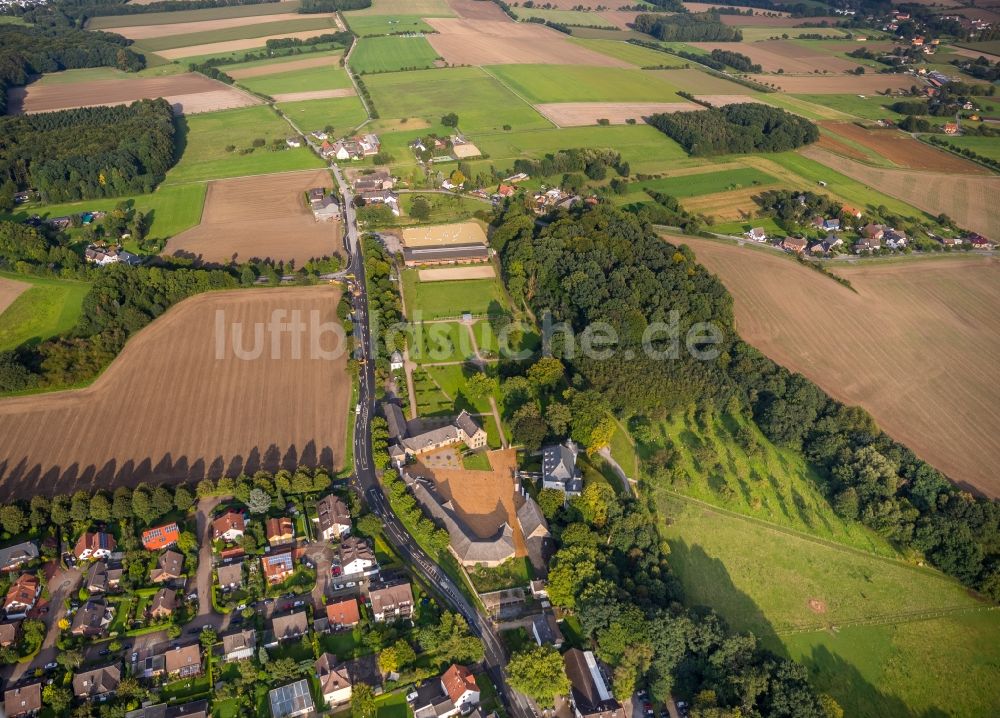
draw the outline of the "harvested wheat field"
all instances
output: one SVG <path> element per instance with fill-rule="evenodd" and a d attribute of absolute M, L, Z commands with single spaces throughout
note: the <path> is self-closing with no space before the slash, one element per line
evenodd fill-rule
<path fill-rule="evenodd" d="M 722 107 L 732 104 L 755 103 L 763 104 L 762 101 L 752 96 L 742 94 L 712 95 L 695 95 L 696 99 L 702 102 L 705 102 L 715 107 Z"/>
<path fill-rule="evenodd" d="M 491 2 L 484 2 L 481 0 L 448 0 L 448 6 L 458 17 L 477 20 L 512 22 L 510 18 L 500 9 L 500 7 Z"/>
<path fill-rule="evenodd" d="M 535 109 L 558 126 L 563 127 L 594 125 L 600 119 L 606 119 L 612 124 L 626 124 L 627 120 L 641 121 L 644 117 L 658 113 L 667 113 L 703 110 L 703 106 L 688 102 L 664 103 L 611 103 L 569 102 L 567 103 L 546 103 L 535 105 Z"/>
<path fill-rule="evenodd" d="M 435 51 L 449 63 L 471 65 L 532 64 L 559 64 L 632 68 L 630 64 L 622 60 L 598 53 L 569 41 L 566 35 L 536 23 L 514 23 L 504 16 L 504 20 L 474 20 L 467 18 L 428 18 L 424 20 L 438 32 L 425 36 Z M 489 3 L 477 3 L 496 7 Z"/>
<path fill-rule="evenodd" d="M 713 42 L 693 42 L 687 44 L 709 51 L 716 49 L 736 51 L 749 56 L 754 63 L 760 64 L 765 72 L 777 72 L 780 68 L 786 73 L 810 73 L 826 71 L 833 73 L 842 73 L 848 70 L 853 70 L 857 65 L 848 61 L 831 55 L 818 52 L 790 41 L 782 40 L 768 40 L 760 42 L 721 43 Z"/>
<path fill-rule="evenodd" d="M 937 149 L 902 132 L 886 129 L 868 130 L 853 123 L 821 122 L 822 126 L 836 134 L 870 148 L 889 161 L 902 167 L 960 174 L 974 174 L 987 175 L 991 174 L 986 168 L 947 152 Z"/>
<path fill-rule="evenodd" d="M 119 27 L 114 28 L 115 33 L 134 40 L 139 40 L 219 30 L 285 21 L 302 20 L 304 15 L 290 12 L 286 13 L 207 20 L 199 20 L 191 22 L 170 23 Z M 335 17 L 331 14 L 326 15 L 314 15 L 309 17 Z"/>
<path fill-rule="evenodd" d="M 469 266 L 425 269 L 418 269 L 418 274 L 420 282 L 431 282 L 476 279 L 491 279 L 495 277 L 495 270 L 491 264 Z"/>
<path fill-rule="evenodd" d="M 739 94 L 745 92 L 747 88 L 739 84 L 699 70 L 687 68 L 647 71 L 678 89 L 692 93 L 725 94 Z"/>
<path fill-rule="evenodd" d="M 156 55 L 169 60 L 206 55 L 221 54 L 229 52 L 262 48 L 266 45 L 266 40 L 284 38 L 305 39 L 324 34 L 324 30 L 306 30 L 266 35 L 258 37 L 210 43 L 156 51 Z"/>
<path fill-rule="evenodd" d="M 980 233 L 991 238 L 1000 238 L 1000 214 L 997 210 L 997 198 L 1000 194 L 1000 175 L 959 174 L 911 170 L 900 170 L 875 167 L 840 156 L 819 147 L 808 147 L 801 150 L 802 154 L 858 181 L 934 215 L 946 213 L 960 226 Z"/>
<path fill-rule="evenodd" d="M 336 89 L 307 91 L 288 93 L 279 93 L 271 96 L 275 102 L 292 102 L 308 100 L 329 99 L 348 97 L 352 96 L 356 94 L 354 88 L 340 88 Z"/>
<path fill-rule="evenodd" d="M 875 74 L 859 75 L 828 76 L 750 75 L 751 79 L 766 85 L 775 85 L 783 92 L 794 94 L 855 94 L 874 95 L 888 89 L 909 89 L 914 83 L 913 76 L 889 74 L 885 75 Z"/>
<path fill-rule="evenodd" d="M 720 20 L 723 24 L 732 26 L 789 28 L 802 26 L 808 23 L 819 23 L 825 20 L 830 26 L 834 26 L 843 19 L 835 16 L 803 17 L 774 17 L 761 15 L 759 9 L 754 16 L 721 15 Z M 816 32 L 822 33 L 825 28 L 816 28 Z"/>
<path fill-rule="evenodd" d="M 163 97 L 174 106 L 176 112 L 188 114 L 235 108 L 259 104 L 259 100 L 240 90 L 196 73 L 186 73 L 167 77 L 120 80 L 100 80 L 59 84 L 34 84 L 8 89 L 8 114 L 25 114 L 86 107 L 125 104 L 138 100 Z"/>
<path fill-rule="evenodd" d="M 104 488 L 144 481 L 182 481 L 305 464 L 338 467 L 342 461 L 351 382 L 345 371 L 346 353 L 337 351 L 339 339 L 330 332 L 320 337 L 310 328 L 302 333 L 301 359 L 294 359 L 291 334 L 284 333 L 272 354 L 271 335 L 262 335 L 260 358 L 238 358 L 232 348 L 234 327 L 242 322 L 244 357 L 253 356 L 253 326 L 270 321 L 275 312 L 300 312 L 307 327 L 314 316 L 318 322 L 335 323 L 339 291 L 329 285 L 321 287 L 261 289 L 206 293 L 180 303 L 135 336 L 103 375 L 86 389 L 0 400 L 0 496 L 5 498 Z M 337 359 L 322 359 L 322 352 L 339 353 Z M 314 339 L 320 352 L 310 350 Z"/>
<path fill-rule="evenodd" d="M 517 521 L 514 503 L 514 475 L 517 468 L 516 449 L 502 449 L 487 452 L 492 471 L 473 471 L 462 469 L 431 468 L 422 463 L 417 464 L 420 474 L 432 478 L 443 501 L 452 501 L 456 512 L 469 529 L 480 538 L 485 539 L 495 536 L 505 522 L 512 527 L 516 556 L 525 556 L 527 552 L 522 534 Z"/>
<path fill-rule="evenodd" d="M 227 73 L 236 80 L 240 80 L 289 72 L 293 72 L 320 67 L 339 68 L 340 55 L 328 55 L 320 57 L 316 57 L 285 62 L 278 62 L 252 67 L 228 70 Z"/>
<path fill-rule="evenodd" d="M 996 317 L 1000 309 L 1000 261 L 984 258 L 939 258 L 899 262 L 865 262 L 856 266 L 832 265 L 832 271 L 852 282 L 854 292 L 772 250 L 686 237 L 673 240 L 690 244 L 699 261 L 719 276 L 735 299 L 736 324 L 741 336 L 783 366 L 806 375 L 839 401 L 865 407 L 884 430 L 959 483 L 970 485 L 991 496 L 1000 496 L 1000 476 L 993 470 L 1000 458 L 1000 434 L 982 429 L 1000 423 L 1000 387 L 995 380 L 995 357 L 1000 356 L 1000 334 L 996 330 Z"/>
<path fill-rule="evenodd" d="M 401 230 L 402 239 L 404 246 L 412 248 L 421 247 L 446 246 L 468 244 L 475 244 L 486 245 L 487 241 L 486 235 L 481 225 L 474 221 L 466 221 L 457 223 L 405 228 Z"/>
<path fill-rule="evenodd" d="M 333 181 L 326 170 L 311 170 L 213 181 L 208 186 L 201 224 L 170 238 L 163 254 L 192 257 L 208 263 L 227 263 L 232 260 L 245 261 L 255 257 L 284 261 L 293 260 L 300 267 L 309 259 L 340 253 L 341 247 L 339 223 L 317 222 L 306 204 L 304 193 L 314 187 L 330 188 Z"/>
<path fill-rule="evenodd" d="M 691 213 L 709 216 L 721 221 L 744 219 L 751 217 L 760 207 L 751 198 L 769 187 L 764 185 L 692 197 L 682 199 L 681 203 L 684 209 Z"/>
<path fill-rule="evenodd" d="M 642 12 L 617 10 L 608 10 L 597 13 L 600 18 L 609 22 L 619 29 L 624 30 L 630 29 L 630 25 L 634 22 L 637 15 L 642 14 Z"/>
<path fill-rule="evenodd" d="M 32 285 L 26 282 L 0 277 L 0 315 L 16 300 L 18 296 L 31 287 Z M 434 280 L 424 280 L 428 282 Z"/>

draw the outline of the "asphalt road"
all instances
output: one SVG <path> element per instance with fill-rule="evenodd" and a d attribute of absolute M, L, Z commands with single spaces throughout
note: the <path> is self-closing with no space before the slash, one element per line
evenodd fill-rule
<path fill-rule="evenodd" d="M 392 511 L 374 471 L 370 433 L 370 421 L 375 412 L 374 347 L 365 282 L 364 264 L 360 249 L 360 238 L 351 190 L 339 167 L 335 163 L 332 168 L 344 201 L 345 246 L 349 254 L 348 271 L 354 274 L 361 292 L 353 298 L 355 317 L 354 324 L 362 351 L 363 362 L 359 367 L 359 404 L 354 433 L 354 454 L 357 485 L 370 509 L 382 520 L 387 536 L 405 562 L 432 584 L 446 601 L 465 618 L 471 629 L 482 641 L 485 653 L 485 664 L 512 718 L 527 718 L 536 715 L 526 698 L 508 686 L 504 672 L 506 657 L 501 641 L 489 621 L 465 597 L 446 573 L 417 546 Z"/>

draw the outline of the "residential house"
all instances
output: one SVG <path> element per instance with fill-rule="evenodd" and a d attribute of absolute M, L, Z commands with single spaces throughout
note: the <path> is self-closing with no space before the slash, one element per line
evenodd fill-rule
<path fill-rule="evenodd" d="M 245 518 L 242 512 L 230 509 L 213 520 L 213 540 L 218 541 L 235 542 L 243 537 L 246 527 L 246 523 Z"/>
<path fill-rule="evenodd" d="M 153 597 L 150 604 L 149 613 L 152 618 L 160 620 L 171 617 L 176 609 L 176 593 L 173 589 L 161 588 Z"/>
<path fill-rule="evenodd" d="M 13 583 L 7 593 L 4 606 L 5 611 L 8 619 L 17 618 L 23 618 L 34 606 L 41 591 L 41 585 L 37 576 L 29 573 L 23 573 Z"/>
<path fill-rule="evenodd" d="M 390 190 L 394 188 L 395 181 L 392 175 L 388 171 L 380 169 L 369 173 L 363 174 L 355 179 L 353 183 L 353 188 L 356 193 L 385 190 Z"/>
<path fill-rule="evenodd" d="M 883 242 L 886 247 L 893 249 L 903 249 L 907 246 L 908 239 L 905 232 L 893 229 L 886 229 L 883 236 Z"/>
<path fill-rule="evenodd" d="M 351 520 L 350 513 L 344 501 L 335 495 L 331 494 L 317 501 L 315 506 L 317 514 L 318 534 L 322 539 L 328 541 L 342 538 L 351 531 Z"/>
<path fill-rule="evenodd" d="M 881 248 L 881 240 L 868 237 L 862 237 L 857 240 L 853 246 L 855 253 L 869 252 L 877 250 Z"/>
<path fill-rule="evenodd" d="M 0 549 L 0 572 L 7 572 L 15 570 L 24 564 L 39 558 L 39 553 L 37 545 L 32 542 L 23 542 Z"/>
<path fill-rule="evenodd" d="M 274 546 L 290 543 L 294 540 L 295 535 L 294 524 L 291 518 L 287 517 L 269 518 L 266 523 L 266 536 L 269 543 Z"/>
<path fill-rule="evenodd" d="M 299 137 L 290 137 L 285 140 L 286 145 L 291 148 L 298 148 L 302 146 L 302 139 Z"/>
<path fill-rule="evenodd" d="M 271 585 L 280 583 L 292 575 L 294 571 L 294 563 L 292 553 L 288 551 L 282 553 L 267 555 L 261 557 L 261 563 L 265 578 Z"/>
<path fill-rule="evenodd" d="M 625 711 L 609 690 L 593 653 L 572 648 L 563 655 L 565 670 L 571 684 L 571 702 L 576 718 L 625 718 Z"/>
<path fill-rule="evenodd" d="M 9 647 L 15 645 L 21 637 L 21 621 L 18 620 L 0 623 L 0 647 Z"/>
<path fill-rule="evenodd" d="M 179 646 L 164 653 L 166 674 L 172 678 L 183 678 L 197 676 L 202 673 L 201 650 L 199 643 L 195 643 L 185 646 Z"/>
<path fill-rule="evenodd" d="M 296 611 L 298 612 L 272 618 L 271 623 L 272 632 L 276 641 L 279 643 L 299 638 L 307 633 L 309 628 L 307 615 L 305 611 Z"/>
<path fill-rule="evenodd" d="M 843 205 L 841 211 L 842 215 L 848 216 L 857 219 L 861 219 L 863 215 L 861 211 L 851 206 Z"/>
<path fill-rule="evenodd" d="M 357 599 L 352 598 L 332 603 L 326 606 L 326 614 L 329 630 L 334 631 L 352 628 L 360 622 L 360 613 Z"/>
<path fill-rule="evenodd" d="M 107 558 L 116 548 L 116 542 L 114 538 L 110 533 L 102 532 L 92 532 L 88 531 L 80 536 L 74 548 L 74 555 L 77 560 L 86 560 Z"/>
<path fill-rule="evenodd" d="M 125 718 L 209 718 L 208 700 L 200 700 L 180 705 L 172 706 L 165 704 L 150 705 L 125 713 Z"/>
<path fill-rule="evenodd" d="M 142 542 L 145 549 L 152 551 L 158 551 L 176 544 L 180 535 L 180 531 L 177 523 L 172 523 L 152 528 L 143 532 L 142 537 Z"/>
<path fill-rule="evenodd" d="M 974 249 L 991 250 L 995 248 L 995 243 L 981 235 L 977 233 L 971 233 L 965 238 Z"/>
<path fill-rule="evenodd" d="M 498 186 L 497 193 L 500 197 L 505 198 L 513 196 L 516 192 L 516 187 L 510 184 L 502 183 Z"/>
<path fill-rule="evenodd" d="M 257 646 L 256 633 L 253 629 L 248 629 L 232 632 L 223 636 L 223 654 L 225 662 L 232 662 L 240 660 L 253 658 Z"/>
<path fill-rule="evenodd" d="M 116 665 L 110 665 L 89 670 L 75 674 L 72 681 L 74 694 L 77 698 L 85 700 L 106 700 L 114 695 L 121 680 L 121 669 Z"/>
<path fill-rule="evenodd" d="M 159 557 L 157 562 L 157 566 L 152 569 L 150 573 L 150 580 L 154 583 L 162 583 L 180 578 L 183 574 L 184 556 L 180 553 L 168 550 L 163 552 Z"/>
<path fill-rule="evenodd" d="M 413 609 L 413 597 L 411 585 L 406 583 L 375 589 L 370 589 L 369 598 L 374 620 L 380 622 L 387 622 L 410 617 Z"/>
<path fill-rule="evenodd" d="M 551 445 L 543 448 L 542 467 L 543 488 L 557 489 L 570 496 L 578 495 L 582 492 L 583 486 L 582 474 L 575 464 L 579 452 L 574 442 L 569 441 L 563 445 Z"/>
<path fill-rule="evenodd" d="M 444 673 L 441 678 L 441 687 L 461 713 L 467 713 L 480 702 L 480 692 L 475 677 L 467 667 L 453 663 Z"/>
<path fill-rule="evenodd" d="M 944 123 L 943 130 L 946 135 L 955 135 L 959 133 L 959 127 L 957 123 Z"/>
<path fill-rule="evenodd" d="M 85 585 L 86 589 L 92 594 L 105 594 L 118 589 L 123 573 L 121 566 L 111 566 L 105 561 L 95 561 L 89 568 L 86 576 Z"/>
<path fill-rule="evenodd" d="M 106 603 L 102 600 L 89 600 L 81 606 L 73 617 L 70 632 L 76 636 L 94 637 L 102 635 L 113 618 L 113 614 Z"/>
<path fill-rule="evenodd" d="M 272 718 L 297 718 L 301 716 L 308 716 L 315 715 L 315 706 L 311 694 L 308 680 L 304 679 L 270 690 L 268 696 L 270 709 Z"/>
<path fill-rule="evenodd" d="M 141 263 L 141 258 L 116 246 L 114 247 L 107 247 L 91 244 L 84 251 L 85 260 L 89 263 L 95 264 L 102 267 L 117 263 L 123 263 L 131 265 L 136 265 Z"/>
<path fill-rule="evenodd" d="M 367 540 L 353 536 L 348 536 L 341 543 L 338 549 L 337 556 L 344 576 L 352 575 L 377 573 L 379 569 L 376 556 Z"/>
<path fill-rule="evenodd" d="M 351 701 L 352 693 L 352 681 L 345 664 L 338 664 L 336 656 L 324 652 L 314 664 L 315 673 L 320 685 L 320 690 L 327 705 L 331 707 L 343 705 Z"/>
<path fill-rule="evenodd" d="M 390 357 L 390 372 L 401 371 L 404 367 L 404 359 L 403 354 L 397 350 L 392 353 Z M 395 406 L 397 405 L 391 404 L 389 406 Z"/>
<path fill-rule="evenodd" d="M 216 569 L 218 582 L 219 587 L 224 591 L 231 591 L 242 587 L 243 583 L 243 566 L 242 562 L 233 562 L 235 563 L 221 565 Z"/>
<path fill-rule="evenodd" d="M 459 709 L 443 689 L 439 681 L 428 681 L 417 688 L 411 702 L 414 718 L 450 718 L 459 714 Z"/>
<path fill-rule="evenodd" d="M 781 247 L 785 250 L 796 254 L 801 253 L 806 249 L 808 243 L 806 239 L 801 237 L 787 237 L 782 240 Z"/>
<path fill-rule="evenodd" d="M 749 240 L 757 242 L 765 242 L 767 238 L 766 230 L 762 227 L 756 227 L 747 231 L 744 235 Z"/>
<path fill-rule="evenodd" d="M 363 205 L 383 204 L 389 207 L 394 216 L 400 216 L 399 201 L 398 194 L 390 190 L 376 190 L 359 193 L 356 197 Z"/>
<path fill-rule="evenodd" d="M 460 443 L 464 443 L 471 450 L 486 448 L 487 444 L 486 432 L 475 421 L 467 411 L 463 410 L 456 418 L 453 423 L 412 437 L 406 437 L 401 440 L 401 445 L 408 456 L 416 456 Z"/>
<path fill-rule="evenodd" d="M 42 710 L 42 686 L 40 681 L 23 686 L 10 689 L 4 692 L 4 715 L 8 718 L 16 718 L 34 716 Z"/>
<path fill-rule="evenodd" d="M 314 218 L 318 221 L 324 221 L 337 220 L 341 219 L 342 214 L 340 204 L 331 196 L 326 196 L 320 204 L 312 207 Z"/>
<path fill-rule="evenodd" d="M 548 644 L 552 645 L 557 649 L 561 649 L 564 641 L 564 637 L 562 633 L 555 617 L 552 613 L 547 612 L 543 614 L 535 616 L 532 621 L 532 634 L 539 647 Z"/>

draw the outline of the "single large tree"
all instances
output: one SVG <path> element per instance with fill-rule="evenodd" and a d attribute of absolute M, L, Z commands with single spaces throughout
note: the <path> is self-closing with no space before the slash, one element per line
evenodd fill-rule
<path fill-rule="evenodd" d="M 562 657 L 552 645 L 538 646 L 512 654 L 507 670 L 510 685 L 520 692 L 537 702 L 541 707 L 553 707 L 555 702 L 555 697 L 567 694 L 570 688 L 570 682 L 566 675 Z"/>

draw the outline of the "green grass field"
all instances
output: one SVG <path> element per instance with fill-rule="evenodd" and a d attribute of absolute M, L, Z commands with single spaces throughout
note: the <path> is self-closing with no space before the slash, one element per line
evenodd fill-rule
<path fill-rule="evenodd" d="M 419 117 L 436 124 L 444 114 L 453 112 L 458 114 L 460 129 L 469 133 L 501 130 L 505 124 L 517 130 L 550 127 L 550 123 L 496 80 L 478 68 L 450 68 L 374 75 L 364 79 L 371 94 L 374 105 L 382 117 L 389 118 Z"/>
<path fill-rule="evenodd" d="M 605 55 L 631 63 L 639 67 L 650 67 L 659 66 L 682 67 L 688 62 L 682 58 L 670 54 L 631 44 L 623 41 L 599 39 L 584 39 L 575 37 L 570 40 L 577 44 Z"/>
<path fill-rule="evenodd" d="M 473 356 L 474 352 L 471 338 L 467 326 L 456 322 L 422 324 L 412 326 L 409 348 L 410 359 L 419 364 L 463 361 Z"/>
<path fill-rule="evenodd" d="M 0 272 L 0 277 L 33 285 L 19 295 L 0 315 L 0 351 L 14 348 L 28 341 L 44 340 L 70 330 L 76 323 L 82 313 L 82 302 L 91 285 L 87 282 L 28 276 L 14 273 Z"/>
<path fill-rule="evenodd" d="M 481 210 L 490 211 L 492 206 L 488 203 L 471 197 L 433 193 L 423 194 L 406 193 L 400 195 L 400 201 L 404 212 L 403 220 L 407 220 L 414 201 L 417 197 L 422 197 L 427 200 L 431 208 L 430 218 L 421 222 L 435 224 L 461 221 L 471 218 L 476 212 Z"/>
<path fill-rule="evenodd" d="M 1000 40 L 990 40 L 992 41 L 974 42 L 964 42 L 956 43 L 958 46 L 979 52 L 995 55 L 1000 55 Z"/>
<path fill-rule="evenodd" d="M 676 89 L 661 79 L 639 70 L 604 67 L 582 67 L 567 65 L 503 65 L 487 68 L 520 95 L 535 103 L 572 102 L 684 102 L 676 93 Z"/>
<path fill-rule="evenodd" d="M 457 317 L 467 312 L 477 315 L 485 315 L 497 304 L 506 309 L 499 279 L 486 279 L 434 282 L 420 282 L 417 269 L 406 269 L 403 274 L 403 283 L 407 313 L 409 321 Z"/>
<path fill-rule="evenodd" d="M 174 35 L 143 39 L 138 44 L 144 49 L 153 52 L 219 42 L 270 36 L 282 33 L 316 30 L 318 35 L 328 31 L 336 31 L 337 26 L 333 19 L 327 16 L 314 16 L 304 15 L 302 19 L 286 20 Z"/>
<path fill-rule="evenodd" d="M 515 9 L 515 13 L 522 20 L 533 17 L 570 26 L 593 26 L 610 29 L 615 29 L 615 25 L 595 12 L 571 10 L 557 10 L 519 7 Z"/>
<path fill-rule="evenodd" d="M 169 76 L 179 74 L 187 71 L 186 67 L 179 64 L 172 63 L 153 67 L 148 67 L 138 72 L 125 72 L 109 67 L 101 67 L 74 69 L 45 74 L 31 85 L 46 86 L 70 84 L 81 82 L 116 80 L 125 80 Z"/>
<path fill-rule="evenodd" d="M 855 94 L 849 95 L 831 94 L 819 95 L 797 94 L 792 97 L 814 104 L 834 109 L 859 118 L 875 120 L 880 119 L 896 119 L 902 116 L 886 107 L 894 102 L 894 98 L 877 95 L 866 95 L 864 99 Z"/>
<path fill-rule="evenodd" d="M 946 138 L 948 143 L 964 149 L 969 149 L 979 154 L 996 160 L 1000 160 L 1000 141 L 993 137 L 964 136 L 962 137 L 950 137 Z"/>
<path fill-rule="evenodd" d="M 330 54 L 342 54 L 344 47 L 340 43 L 326 42 L 314 46 L 314 52 L 294 52 L 297 48 L 287 48 L 277 52 L 270 58 L 263 60 L 243 61 L 248 54 L 258 54 L 262 52 L 262 48 L 211 53 L 203 55 L 188 56 L 176 61 L 185 68 L 192 63 L 197 64 L 210 59 L 220 59 L 231 60 L 239 63 L 227 67 L 248 66 L 255 64 L 271 64 L 278 61 L 286 61 Z M 165 62 L 171 61 L 160 58 Z M 157 59 L 160 56 L 154 55 Z"/>
<path fill-rule="evenodd" d="M 332 60 L 330 66 L 310 68 L 298 71 L 282 72 L 240 80 L 239 84 L 252 91 L 272 96 L 281 93 L 288 93 L 351 88 L 352 84 L 346 71 Z"/>
<path fill-rule="evenodd" d="M 331 125 L 338 134 L 348 134 L 365 120 L 367 116 L 360 98 L 356 96 L 349 97 L 280 103 L 280 107 L 293 122 L 305 132 L 320 130 Z"/>
<path fill-rule="evenodd" d="M 346 23 L 354 33 L 360 37 L 379 36 L 405 32 L 420 33 L 433 32 L 433 28 L 425 22 L 420 15 L 357 15 L 352 13 L 345 15 Z"/>
<path fill-rule="evenodd" d="M 648 199 L 644 191 L 647 189 L 671 195 L 678 198 L 691 197 L 760 185 L 776 184 L 777 179 L 755 168 L 740 168 L 742 169 L 711 172 L 701 174 L 687 175 L 630 183 L 626 194 L 615 199 L 625 202 Z"/>
<path fill-rule="evenodd" d="M 359 74 L 386 72 L 415 69 L 423 69 L 433 67 L 439 56 L 424 37 L 384 36 L 386 37 L 368 37 L 360 40 L 351 57 L 351 68 Z"/>
<path fill-rule="evenodd" d="M 837 35 L 842 37 L 846 34 L 844 30 L 836 28 L 818 28 L 814 27 L 802 28 L 776 27 L 770 26 L 740 26 L 744 42 L 753 42 L 775 38 L 780 38 L 786 34 L 792 39 L 808 34 L 820 34 L 826 36 Z"/>
<path fill-rule="evenodd" d="M 369 15 L 385 15 L 403 12 L 407 12 L 424 17 L 452 17 L 454 13 L 445 0 L 378 0 L 365 9 L 346 11 L 346 17 L 353 17 Z"/>
<path fill-rule="evenodd" d="M 99 29 L 193 22 L 241 17 L 260 16 L 295 12 L 300 5 L 299 0 L 290 0 L 286 2 L 249 5 L 239 5 L 209 9 L 136 14 L 130 15 L 103 16 L 92 18 L 87 22 L 87 29 L 95 30 Z"/>
<path fill-rule="evenodd" d="M 269 145 L 273 139 L 288 137 L 291 128 L 271 108 L 261 105 L 246 108 L 194 115 L 184 118 L 177 142 L 183 151 L 180 162 L 168 173 L 165 185 L 249 175 L 322 167 L 324 163 L 306 147 L 276 151 L 259 148 L 249 154 L 243 155 L 225 150 L 226 146 L 233 145 L 238 148 L 250 147 L 254 139 L 261 138 Z"/>

